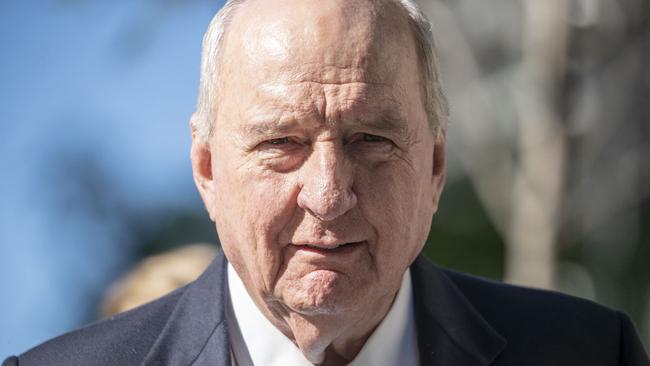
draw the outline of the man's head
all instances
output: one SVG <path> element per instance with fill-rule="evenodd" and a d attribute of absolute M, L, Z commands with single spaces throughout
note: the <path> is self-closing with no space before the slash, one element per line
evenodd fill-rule
<path fill-rule="evenodd" d="M 211 129 L 193 125 L 193 170 L 199 191 L 216 226 L 224 252 L 261 310 L 287 335 L 294 338 L 305 354 L 317 354 L 326 329 L 318 325 L 320 318 L 361 339 L 382 319 L 398 288 L 403 274 L 423 248 L 444 182 L 444 134 L 435 134 L 431 123 L 444 124 L 445 114 L 437 114 L 433 120 L 428 110 L 423 84 L 422 46 L 416 42 L 412 20 L 400 1 L 361 1 L 249 0 L 240 4 L 228 19 L 227 32 L 218 39 L 206 35 L 206 50 L 215 49 L 208 43 L 219 41 L 218 80 L 209 81 L 216 69 L 206 66 L 206 58 L 217 57 L 208 50 L 204 55 L 202 85 L 211 84 L 212 93 L 203 91 L 194 124 L 209 116 Z M 343 327 L 332 320 L 345 320 Z"/>

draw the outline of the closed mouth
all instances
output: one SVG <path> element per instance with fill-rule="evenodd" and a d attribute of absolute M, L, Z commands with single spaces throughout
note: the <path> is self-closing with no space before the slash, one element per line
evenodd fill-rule
<path fill-rule="evenodd" d="M 333 245 L 304 244 L 292 244 L 302 250 L 324 253 L 331 253 L 342 252 L 355 247 L 359 244 L 363 243 L 363 241 L 359 242 L 354 242 L 344 243 Z"/>

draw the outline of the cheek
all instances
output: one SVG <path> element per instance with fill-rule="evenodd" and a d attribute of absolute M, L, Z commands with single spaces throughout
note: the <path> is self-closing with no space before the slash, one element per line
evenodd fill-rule
<path fill-rule="evenodd" d="M 417 190 L 419 190 L 417 182 L 411 170 L 397 163 L 389 163 L 370 169 L 360 169 L 355 180 L 356 192 L 360 208 L 368 218 L 373 218 L 373 225 L 386 224 L 403 224 L 407 222 L 412 214 L 412 209 L 416 202 Z M 379 227 L 386 228 L 386 226 Z"/>
<path fill-rule="evenodd" d="M 278 236 L 282 229 L 290 219 L 293 208 L 292 202 L 293 192 L 291 180 L 286 177 L 265 175 L 254 168 L 248 168 L 233 159 L 216 165 L 215 174 L 216 209 L 215 220 L 222 247 L 228 258 L 239 273 L 251 279 L 253 283 L 262 287 L 260 291 L 269 292 L 275 281 L 281 260 Z"/>
<path fill-rule="evenodd" d="M 254 229 L 257 241 L 271 247 L 270 249 L 277 249 L 280 240 L 279 236 L 281 232 L 293 216 L 296 206 L 296 193 L 295 185 L 291 183 L 290 177 L 283 177 L 279 176 L 268 178 L 257 176 L 252 176 L 245 182 L 241 182 L 247 186 L 240 186 L 241 190 L 247 192 L 240 197 L 245 201 L 244 214 L 250 222 L 249 226 Z"/>
<path fill-rule="evenodd" d="M 217 202 L 216 215 L 221 217 L 225 221 L 233 223 L 233 230 L 250 235 L 254 233 L 273 233 L 274 221 L 282 218 L 283 212 L 286 208 L 286 202 L 291 193 L 288 181 L 281 176 L 268 174 L 258 167 L 254 166 L 231 150 L 226 150 L 219 157 L 214 159 L 214 178 L 216 202 Z"/>
<path fill-rule="evenodd" d="M 420 251 L 425 242 L 430 225 L 431 213 L 426 199 L 427 193 L 426 182 L 419 172 L 403 164 L 395 163 L 363 172 L 356 181 L 358 187 L 357 192 L 359 205 L 364 215 L 375 229 L 377 236 L 377 258 L 379 266 L 402 267 L 410 263 Z"/>

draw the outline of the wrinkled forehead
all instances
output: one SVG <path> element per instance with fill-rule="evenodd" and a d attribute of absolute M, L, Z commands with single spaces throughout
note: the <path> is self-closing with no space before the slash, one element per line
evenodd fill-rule
<path fill-rule="evenodd" d="M 250 0 L 238 10 L 230 26 L 225 45 L 225 57 L 227 61 L 223 63 L 227 75 L 237 74 L 262 78 L 283 76 L 288 79 L 332 83 L 362 82 L 390 84 L 401 65 L 410 58 L 416 58 L 407 21 L 400 8 L 393 1 L 371 0 Z"/>

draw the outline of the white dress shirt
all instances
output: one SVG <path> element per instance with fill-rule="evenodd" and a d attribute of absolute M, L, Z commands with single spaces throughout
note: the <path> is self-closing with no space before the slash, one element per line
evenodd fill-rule
<path fill-rule="evenodd" d="M 230 295 L 228 314 L 229 333 L 231 341 L 233 366 L 312 366 L 297 346 L 274 326 L 261 312 L 250 297 L 239 277 L 232 266 L 228 263 L 228 283 Z M 406 270 L 397 296 L 385 317 L 368 339 L 358 354 L 348 366 L 363 366 L 367 365 L 378 366 L 417 366 L 419 360 L 417 344 L 417 335 L 415 326 L 410 271 Z"/>

